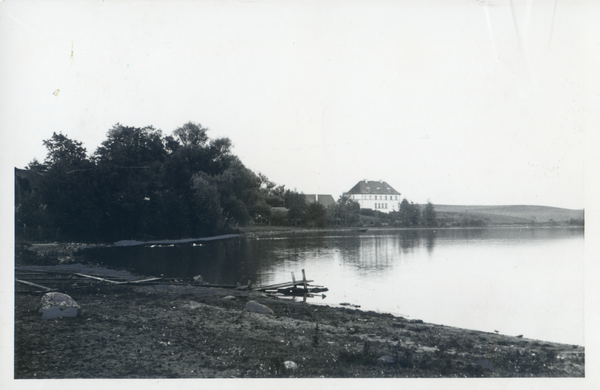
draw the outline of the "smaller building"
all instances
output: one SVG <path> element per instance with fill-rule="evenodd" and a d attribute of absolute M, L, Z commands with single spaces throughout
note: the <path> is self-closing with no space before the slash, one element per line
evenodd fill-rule
<path fill-rule="evenodd" d="M 370 209 L 388 213 L 392 211 L 400 211 L 401 193 L 394 189 L 386 182 L 381 180 L 375 181 L 364 180 L 359 182 L 350 190 L 343 195 L 359 203 L 361 209 Z"/>
<path fill-rule="evenodd" d="M 326 207 L 327 207 L 332 204 L 336 203 L 332 195 L 316 194 L 305 194 L 306 203 L 308 204 L 313 203 L 319 203 Z"/>

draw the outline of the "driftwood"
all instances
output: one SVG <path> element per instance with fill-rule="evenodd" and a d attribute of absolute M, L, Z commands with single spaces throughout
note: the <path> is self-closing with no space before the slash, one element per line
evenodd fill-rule
<path fill-rule="evenodd" d="M 84 274 L 80 273 L 75 273 L 73 274 L 79 276 L 83 277 L 90 278 L 98 280 L 115 284 L 123 284 L 127 282 L 112 281 L 114 280 L 105 279 L 100 277 L 89 275 Z"/>
<path fill-rule="evenodd" d="M 35 287 L 40 288 L 46 291 L 53 291 L 54 289 L 44 286 L 30 282 L 25 281 L 17 279 L 15 279 L 16 281 L 17 282 L 29 285 Z"/>
<path fill-rule="evenodd" d="M 83 277 L 90 278 L 98 280 L 115 284 L 138 284 L 140 283 L 160 280 L 163 278 L 155 277 L 141 280 L 125 281 L 115 281 L 95 276 L 78 273 L 74 273 L 74 275 L 82 276 Z"/>

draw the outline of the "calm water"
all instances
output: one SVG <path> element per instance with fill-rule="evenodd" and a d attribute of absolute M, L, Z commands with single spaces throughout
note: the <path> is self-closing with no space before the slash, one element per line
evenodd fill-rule
<path fill-rule="evenodd" d="M 335 232 L 280 235 L 266 238 L 242 238 L 205 242 L 202 246 L 148 247 L 115 248 L 89 251 L 89 255 L 104 264 L 131 269 L 145 275 L 173 277 L 190 277 L 201 274 L 208 283 L 231 284 L 241 283 L 268 284 L 289 281 L 293 271 L 298 279 L 303 268 L 314 283 L 329 288 L 325 299 L 311 299 L 316 304 L 338 305 L 343 302 L 360 305 L 361 309 L 387 312 L 427 322 L 512 335 L 522 334 L 526 337 L 573 344 L 584 345 L 584 229 L 525 229 L 486 229 L 399 231 Z"/>

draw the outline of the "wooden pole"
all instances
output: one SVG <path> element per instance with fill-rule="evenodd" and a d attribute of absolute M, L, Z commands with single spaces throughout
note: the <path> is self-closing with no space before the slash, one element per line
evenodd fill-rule
<path fill-rule="evenodd" d="M 303 280 L 304 289 L 307 290 L 307 282 L 305 274 L 305 270 L 303 269 L 302 268 Z"/>

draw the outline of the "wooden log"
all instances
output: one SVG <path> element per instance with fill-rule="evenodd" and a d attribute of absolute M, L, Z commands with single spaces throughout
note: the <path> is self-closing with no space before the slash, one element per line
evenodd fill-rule
<path fill-rule="evenodd" d="M 115 284 L 123 284 L 128 282 L 122 282 L 110 280 L 95 276 L 78 273 L 74 273 L 74 275 L 77 275 L 83 277 L 95 279 L 101 281 L 107 282 Z"/>
<path fill-rule="evenodd" d="M 128 283 L 135 284 L 147 282 L 159 280 L 163 279 L 159 277 L 154 277 L 152 278 L 140 280 L 136 280 L 124 282 L 121 283 Z"/>
<path fill-rule="evenodd" d="M 153 281 L 162 280 L 163 278 L 158 277 L 154 277 L 146 279 L 139 280 L 125 281 L 115 281 L 95 276 L 78 273 L 74 273 L 76 275 L 97 280 L 111 283 L 116 284 L 136 284 Z"/>
<path fill-rule="evenodd" d="M 290 287 L 299 284 L 298 282 L 284 282 L 286 283 L 282 283 L 264 286 L 259 286 L 252 288 L 252 290 L 257 291 L 268 290 L 281 288 L 286 287 Z M 307 283 L 314 282 L 313 280 L 306 280 L 305 282 Z"/>
<path fill-rule="evenodd" d="M 54 290 L 48 287 L 37 284 L 34 283 L 21 280 L 15 279 L 17 282 L 25 284 L 39 288 L 40 288 L 46 291 L 51 291 Z"/>
<path fill-rule="evenodd" d="M 196 284 L 191 286 L 196 287 L 215 288 L 233 289 L 242 288 L 246 287 L 248 286 L 234 285 L 229 285 L 211 284 Z"/>

